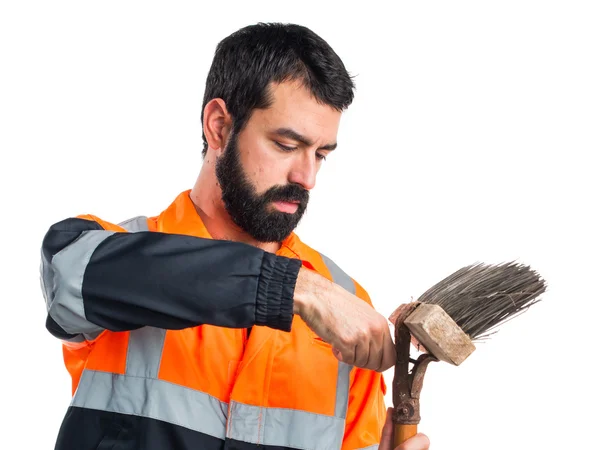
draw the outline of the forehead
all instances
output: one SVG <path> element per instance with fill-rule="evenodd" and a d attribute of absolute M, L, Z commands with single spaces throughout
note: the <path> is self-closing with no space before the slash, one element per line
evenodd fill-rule
<path fill-rule="evenodd" d="M 268 109 L 258 109 L 254 110 L 249 122 L 268 132 L 283 128 L 290 128 L 316 142 L 336 143 L 341 116 L 341 112 L 328 105 L 320 103 L 313 97 L 309 90 L 299 82 L 286 82 L 270 85 L 271 105 Z"/>

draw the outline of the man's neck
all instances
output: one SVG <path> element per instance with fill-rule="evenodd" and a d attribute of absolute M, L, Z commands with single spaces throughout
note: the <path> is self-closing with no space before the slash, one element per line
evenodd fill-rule
<path fill-rule="evenodd" d="M 212 182 L 206 174 L 201 173 L 190 194 L 190 198 L 196 210 L 208 232 L 213 239 L 226 240 L 246 243 L 271 253 L 276 253 L 282 245 L 279 243 L 269 243 L 259 242 L 247 233 L 240 229 L 232 220 L 225 208 L 221 199 L 221 192 L 216 181 Z"/>

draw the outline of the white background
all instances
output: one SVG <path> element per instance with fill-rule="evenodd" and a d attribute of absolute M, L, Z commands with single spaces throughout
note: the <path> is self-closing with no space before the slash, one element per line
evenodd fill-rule
<path fill-rule="evenodd" d="M 599 182 L 597 155 L 600 145 L 600 16 L 597 1 L 426 1 L 395 5 L 373 1 L 351 6 L 346 2 L 64 2 L 4 2 L 0 8 L 0 94 L 2 301 L 2 423 L 1 448 L 51 449 L 70 398 L 70 381 L 63 366 L 60 344 L 45 329 L 45 307 L 38 280 L 39 248 L 46 229 L 55 222 L 80 213 L 92 213 L 114 223 L 139 214 L 158 215 L 180 191 L 190 188 L 201 166 L 201 129 L 199 120 L 205 79 L 217 41 L 239 28 L 260 21 L 296 22 L 312 28 L 332 45 L 356 79 L 356 100 L 341 121 L 338 150 L 324 164 L 306 216 L 297 231 L 303 240 L 331 257 L 368 290 L 377 309 L 385 315 L 458 268 L 476 261 L 499 262 L 515 259 L 535 267 L 549 283 L 543 301 L 509 323 L 458 368 L 440 363 L 430 367 L 423 388 L 421 430 L 430 436 L 434 450 L 599 449 L 598 331 Z M 386 373 L 391 401 L 392 370 Z"/>

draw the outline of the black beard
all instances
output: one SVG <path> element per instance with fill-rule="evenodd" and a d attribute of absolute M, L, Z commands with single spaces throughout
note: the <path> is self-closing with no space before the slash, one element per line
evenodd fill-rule
<path fill-rule="evenodd" d="M 290 235 L 300 221 L 306 209 L 309 198 L 309 191 L 296 184 L 290 184 L 283 186 L 274 186 L 270 188 L 263 194 L 259 195 L 244 172 L 240 158 L 237 133 L 233 132 L 222 156 L 216 160 L 216 175 L 222 191 L 222 199 L 226 209 L 235 224 L 259 242 L 281 242 Z M 287 213 L 275 210 L 271 204 L 273 201 L 298 202 L 298 209 L 293 213 Z"/>

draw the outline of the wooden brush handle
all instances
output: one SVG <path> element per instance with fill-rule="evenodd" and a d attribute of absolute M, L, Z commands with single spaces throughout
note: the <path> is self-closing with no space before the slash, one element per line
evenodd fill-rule
<path fill-rule="evenodd" d="M 394 424 L 394 448 L 403 443 L 408 439 L 416 435 L 417 433 L 417 429 L 418 425 L 412 425 Z"/>

